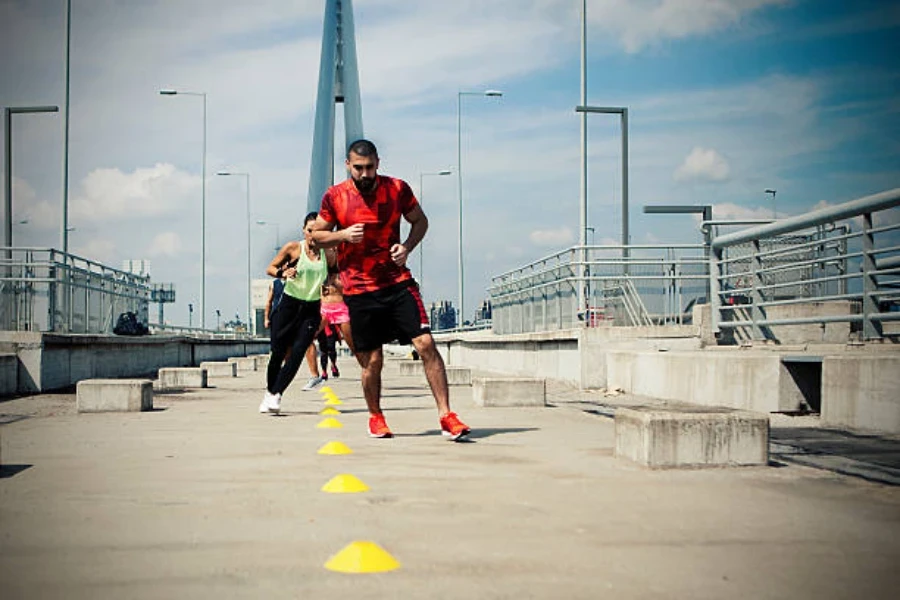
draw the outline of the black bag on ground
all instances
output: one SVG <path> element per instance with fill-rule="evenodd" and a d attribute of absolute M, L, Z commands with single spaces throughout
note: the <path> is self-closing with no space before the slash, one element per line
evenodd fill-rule
<path fill-rule="evenodd" d="M 120 335 L 137 336 L 149 334 L 149 329 L 139 321 L 136 314 L 129 311 L 119 315 L 116 325 L 113 330 L 115 334 Z"/>

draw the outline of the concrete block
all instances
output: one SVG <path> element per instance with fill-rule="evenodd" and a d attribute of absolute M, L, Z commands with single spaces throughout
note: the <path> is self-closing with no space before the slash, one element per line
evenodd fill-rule
<path fill-rule="evenodd" d="M 76 404 L 78 412 L 132 412 L 153 410 L 153 394 L 152 381 L 145 379 L 89 379 L 78 382 L 76 388 Z"/>
<path fill-rule="evenodd" d="M 473 399 L 476 405 L 484 407 L 542 407 L 546 406 L 545 380 L 532 378 L 484 377 L 476 377 L 473 381 Z"/>
<path fill-rule="evenodd" d="M 723 408 L 685 406 L 671 407 L 653 406 L 620 408 L 615 412 L 615 455 L 652 468 L 680 468 L 761 465 L 768 465 L 768 444 L 769 422 L 767 414 Z"/>
<path fill-rule="evenodd" d="M 159 369 L 158 376 L 158 385 L 160 390 L 171 390 L 187 388 L 206 388 L 208 379 L 207 371 L 201 368 L 191 368 L 165 368 Z"/>
<path fill-rule="evenodd" d="M 0 396 L 11 395 L 17 393 L 18 381 L 18 359 L 16 354 L 10 354 L 4 353 L 0 355 Z"/>
<path fill-rule="evenodd" d="M 200 362 L 200 368 L 206 370 L 209 377 L 237 377 L 237 364 L 233 362 Z"/>
<path fill-rule="evenodd" d="M 399 363 L 401 375 L 424 375 L 424 369 L 422 361 L 410 360 L 400 361 Z"/>
<path fill-rule="evenodd" d="M 472 376 L 471 369 L 466 367 L 451 366 L 447 366 L 446 369 L 447 380 L 449 385 L 472 385 Z"/>
<path fill-rule="evenodd" d="M 267 369 L 270 355 L 268 354 L 260 354 L 253 357 L 255 361 L 257 371 L 263 371 Z"/>
<path fill-rule="evenodd" d="M 822 425 L 866 429 L 900 435 L 900 354 L 890 356 L 859 356 L 825 357 L 822 364 L 821 413 Z"/>
<path fill-rule="evenodd" d="M 237 372 L 241 373 L 242 372 L 257 371 L 256 359 L 252 357 L 228 357 L 228 362 L 234 363 L 237 367 Z"/>

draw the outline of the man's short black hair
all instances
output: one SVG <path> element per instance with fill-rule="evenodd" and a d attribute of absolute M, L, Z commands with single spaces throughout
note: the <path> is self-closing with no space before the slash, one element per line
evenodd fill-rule
<path fill-rule="evenodd" d="M 354 153 L 362 157 L 369 157 L 378 158 L 378 154 L 376 146 L 370 141 L 366 139 L 360 139 L 351 143 L 347 152 L 347 157 L 349 160 L 350 153 Z"/>

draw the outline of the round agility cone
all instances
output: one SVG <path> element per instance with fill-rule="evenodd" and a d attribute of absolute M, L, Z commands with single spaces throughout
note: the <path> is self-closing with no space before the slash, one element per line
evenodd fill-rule
<path fill-rule="evenodd" d="M 321 491 L 331 493 L 356 493 L 368 491 L 369 487 L 356 477 L 350 474 L 338 474 L 322 486 Z"/>
<path fill-rule="evenodd" d="M 375 573 L 391 571 L 400 568 L 400 563 L 376 543 L 369 541 L 357 541 L 351 543 L 328 560 L 325 564 L 325 568 L 333 571 L 345 573 Z"/>
<path fill-rule="evenodd" d="M 331 441 L 322 446 L 317 452 L 318 454 L 325 455 L 338 455 L 351 454 L 353 451 L 347 446 L 341 442 L 335 441 Z"/>
<path fill-rule="evenodd" d="M 331 386 L 324 386 L 319 390 L 324 394 L 334 393 L 333 392 L 332 388 L 329 387 Z"/>
<path fill-rule="evenodd" d="M 343 426 L 341 422 L 336 419 L 332 417 L 328 417 L 320 421 L 315 427 L 321 429 L 336 428 L 342 428 Z"/>
<path fill-rule="evenodd" d="M 330 407 L 326 407 L 326 408 L 320 411 L 319 414 L 324 416 L 328 416 L 341 415 L 340 411 L 334 408 Z"/>
<path fill-rule="evenodd" d="M 326 399 L 325 404 L 327 406 L 333 406 L 342 405 L 343 403 L 338 397 L 332 394 Z"/>

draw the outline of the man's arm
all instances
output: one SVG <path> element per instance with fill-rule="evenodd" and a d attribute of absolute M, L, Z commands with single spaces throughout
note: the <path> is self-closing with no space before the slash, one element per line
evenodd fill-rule
<path fill-rule="evenodd" d="M 410 223 L 411 227 L 408 235 L 405 241 L 401 244 L 395 244 L 391 249 L 391 256 L 395 264 L 400 265 L 404 265 L 408 256 L 424 237 L 428 228 L 428 220 L 421 207 L 418 205 L 403 217 Z"/>
<path fill-rule="evenodd" d="M 319 246 L 325 248 L 332 248 L 344 242 L 353 243 L 358 243 L 362 241 L 363 235 L 364 225 L 360 223 L 352 225 L 348 228 L 335 231 L 335 224 L 324 220 L 320 215 L 313 224 L 313 228 L 312 237 Z"/>

